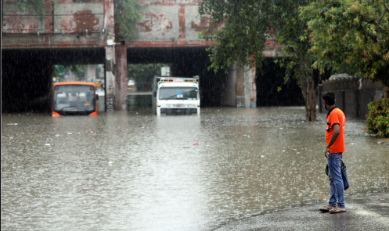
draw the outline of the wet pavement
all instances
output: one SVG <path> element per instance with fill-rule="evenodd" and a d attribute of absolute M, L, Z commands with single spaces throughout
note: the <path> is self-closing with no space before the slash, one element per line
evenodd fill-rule
<path fill-rule="evenodd" d="M 313 124 L 304 122 L 304 109 L 297 107 L 281 108 L 255 108 L 251 109 L 219 108 L 202 109 L 201 116 L 165 116 L 157 117 L 148 111 L 130 111 L 99 113 L 98 117 L 71 117 L 53 118 L 46 114 L 2 114 L 1 167 L 1 229 L 32 229 L 37 230 L 68 229 L 178 230 L 249 229 L 262 228 L 267 229 L 272 224 L 281 229 L 305 228 L 299 222 L 313 221 L 310 227 L 324 227 L 331 229 L 335 215 L 317 213 L 317 208 L 326 204 L 328 193 L 328 179 L 323 171 L 326 163 L 324 149 L 325 114 L 319 114 L 317 122 Z M 345 133 L 346 151 L 343 158 L 347 166 L 351 189 L 346 190 L 346 203 L 351 203 L 345 219 L 350 230 L 355 221 L 362 221 L 362 217 L 378 227 L 388 227 L 378 221 L 360 214 L 371 212 L 387 219 L 388 214 L 380 212 L 381 207 L 386 209 L 389 203 L 387 197 L 389 185 L 389 147 L 384 140 L 364 135 L 364 121 L 347 119 Z M 380 199 L 378 204 L 374 198 Z"/>
<path fill-rule="evenodd" d="M 309 205 L 303 204 L 287 209 L 281 209 L 264 214 L 235 220 L 233 219 L 220 223 L 218 227 L 212 230 L 334 230 L 338 231 L 353 230 L 389 230 L 389 190 L 385 189 L 386 193 L 372 193 L 366 192 L 353 195 L 349 195 L 345 197 L 347 209 L 346 213 L 332 214 L 325 212 L 320 212 L 319 208 L 327 204 Z"/>

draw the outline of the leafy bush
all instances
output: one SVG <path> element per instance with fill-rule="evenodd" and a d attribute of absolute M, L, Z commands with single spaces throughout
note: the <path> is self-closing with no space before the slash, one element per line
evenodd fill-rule
<path fill-rule="evenodd" d="M 376 134 L 381 137 L 389 137 L 389 99 L 381 99 L 383 100 L 374 101 L 368 104 L 368 107 L 370 111 L 366 121 L 367 123 L 367 130 L 369 134 Z"/>

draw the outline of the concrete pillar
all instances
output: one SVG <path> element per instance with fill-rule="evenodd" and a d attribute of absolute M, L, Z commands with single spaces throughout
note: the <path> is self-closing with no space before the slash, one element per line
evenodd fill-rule
<path fill-rule="evenodd" d="M 256 101 L 257 103 L 256 96 L 256 86 L 255 77 L 256 71 L 255 67 L 251 67 L 247 65 L 244 68 L 244 82 L 245 102 L 245 107 L 247 108 L 252 107 L 256 107 Z"/>
<path fill-rule="evenodd" d="M 244 107 L 248 108 L 252 107 L 256 107 L 256 89 L 255 76 L 256 70 L 255 72 L 255 67 L 246 66 L 242 68 L 237 66 L 236 65 L 235 71 L 236 69 L 236 95 L 237 107 Z"/>
<path fill-rule="evenodd" d="M 109 111 L 113 111 L 115 108 L 115 103 L 114 105 L 115 99 L 115 86 L 114 65 L 114 47 L 112 46 L 106 46 L 105 49 L 105 53 L 106 58 L 105 63 L 105 76 L 106 94 L 105 92 L 106 100 L 105 98 L 106 106 L 106 110 Z"/>
<path fill-rule="evenodd" d="M 87 65 L 86 74 L 86 80 L 89 82 L 90 81 L 94 82 L 95 81 L 96 73 L 96 69 L 97 65 L 93 64 L 89 64 Z"/>
<path fill-rule="evenodd" d="M 114 40 L 115 36 L 114 13 L 114 0 L 104 0 L 105 6 L 105 10 L 106 16 L 105 14 L 103 25 L 104 23 L 104 40 L 103 45 L 105 48 L 105 53 L 106 58 L 105 63 L 105 79 L 106 91 L 105 95 L 106 111 L 113 111 L 115 108 L 115 47 L 107 44 L 107 40 Z"/>
<path fill-rule="evenodd" d="M 244 81 L 244 68 L 238 67 L 240 66 L 235 65 L 236 85 L 236 106 L 239 107 L 245 107 L 245 98 Z"/>
<path fill-rule="evenodd" d="M 222 104 L 223 106 L 227 106 L 236 107 L 237 105 L 236 85 L 236 67 L 235 65 L 231 65 L 231 67 L 228 72 L 228 75 L 226 75 L 226 80 L 224 84 L 222 95 Z"/>
<path fill-rule="evenodd" d="M 115 78 L 116 82 L 115 87 L 115 106 L 116 104 L 115 110 L 122 110 L 126 108 L 126 104 L 125 101 L 127 94 L 127 50 L 126 46 L 118 45 L 116 45 L 115 48 L 116 59 L 115 74 Z"/>

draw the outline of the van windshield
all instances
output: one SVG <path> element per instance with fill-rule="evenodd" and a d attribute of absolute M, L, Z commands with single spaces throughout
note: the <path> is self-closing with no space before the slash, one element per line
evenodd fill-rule
<path fill-rule="evenodd" d="M 198 100 L 198 88 L 192 87 L 161 87 L 159 91 L 159 99 L 162 100 Z"/>

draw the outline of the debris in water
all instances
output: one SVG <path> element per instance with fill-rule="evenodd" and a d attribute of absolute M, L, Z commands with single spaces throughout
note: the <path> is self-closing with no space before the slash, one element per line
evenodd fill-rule
<path fill-rule="evenodd" d="M 91 133 L 94 133 L 92 130 Z"/>
<path fill-rule="evenodd" d="M 58 137 L 61 135 L 57 134 L 54 136 Z"/>
<path fill-rule="evenodd" d="M 193 144 L 195 145 L 199 145 L 199 143 L 197 142 L 195 143 Z"/>
<path fill-rule="evenodd" d="M 50 146 L 50 144 L 45 144 L 46 146 Z"/>
<path fill-rule="evenodd" d="M 67 133 L 69 135 L 73 133 Z"/>
<path fill-rule="evenodd" d="M 18 125 L 18 123 L 9 123 L 6 125 Z"/>
<path fill-rule="evenodd" d="M 284 128 L 279 128 L 282 130 Z"/>
<path fill-rule="evenodd" d="M 261 154 L 261 158 L 264 158 L 266 156 L 262 155 Z"/>

